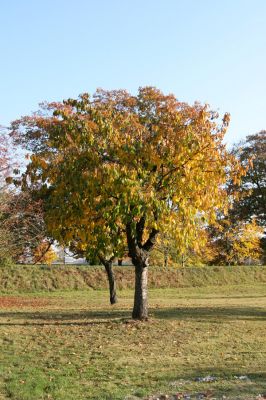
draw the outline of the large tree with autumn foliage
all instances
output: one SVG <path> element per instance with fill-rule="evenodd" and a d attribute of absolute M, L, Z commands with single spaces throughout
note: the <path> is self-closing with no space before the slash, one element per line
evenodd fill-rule
<path fill-rule="evenodd" d="M 222 141 L 229 122 L 229 116 L 225 115 L 220 123 L 217 114 L 204 105 L 197 103 L 191 106 L 178 101 L 174 95 L 165 95 L 156 88 L 144 87 L 134 96 L 123 90 L 115 91 L 98 90 L 92 98 L 85 93 L 76 100 L 70 99 L 61 103 L 44 104 L 41 112 L 31 117 L 25 117 L 13 123 L 13 137 L 33 152 L 25 175 L 49 201 L 50 206 L 46 210 L 46 221 L 52 235 L 59 236 L 64 232 L 64 240 L 78 240 L 90 245 L 90 231 L 95 233 L 95 225 L 99 232 L 106 232 L 107 236 L 99 234 L 110 245 L 110 236 L 116 238 L 112 245 L 116 247 L 126 239 L 129 254 L 135 267 L 135 290 L 133 318 L 144 319 L 148 317 L 147 291 L 149 257 L 159 235 L 169 230 L 181 246 L 187 247 L 198 223 L 207 224 L 215 219 L 217 208 L 227 209 L 227 194 L 224 188 L 229 176 L 237 182 L 242 171 L 236 159 L 228 153 Z"/>

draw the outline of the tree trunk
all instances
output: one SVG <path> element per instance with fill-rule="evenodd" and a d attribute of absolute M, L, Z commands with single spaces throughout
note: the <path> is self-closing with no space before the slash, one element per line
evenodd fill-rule
<path fill-rule="evenodd" d="M 109 285 L 110 299 L 110 303 L 113 304 L 117 303 L 116 286 L 115 278 L 112 267 L 112 261 L 106 261 L 106 259 L 103 263 L 108 277 Z"/>
<path fill-rule="evenodd" d="M 127 243 L 128 243 L 129 255 L 135 268 L 135 286 L 134 305 L 132 315 L 132 319 L 144 320 L 148 320 L 148 275 L 149 255 L 156 241 L 156 238 L 159 232 L 157 229 L 153 228 L 150 233 L 148 238 L 144 244 L 143 241 L 143 235 L 145 224 L 145 215 L 137 222 L 135 234 L 132 229 L 132 225 L 130 222 L 126 225 Z"/>
<path fill-rule="evenodd" d="M 148 316 L 148 285 L 147 287 L 148 281 L 148 266 L 144 267 L 139 267 L 135 266 L 135 289 L 134 304 L 132 316 L 133 319 L 143 320 L 147 320 Z"/>
<path fill-rule="evenodd" d="M 100 254 L 97 255 L 100 261 L 104 266 L 107 274 L 109 285 L 110 299 L 110 303 L 113 304 L 117 303 L 116 286 L 115 278 L 112 267 L 114 257 L 112 256 L 111 258 L 107 259 L 103 256 Z"/>
<path fill-rule="evenodd" d="M 113 263 L 112 259 L 108 260 L 100 256 L 99 257 L 99 258 L 101 262 L 104 266 L 108 279 L 109 285 L 110 299 L 110 303 L 113 304 L 117 303 L 116 288 L 115 278 L 113 268 Z"/>
<path fill-rule="evenodd" d="M 169 258 L 168 251 L 167 249 L 164 253 L 164 268 L 168 268 L 168 260 Z"/>
<path fill-rule="evenodd" d="M 123 259 L 118 259 L 118 266 L 122 266 L 123 264 Z"/>

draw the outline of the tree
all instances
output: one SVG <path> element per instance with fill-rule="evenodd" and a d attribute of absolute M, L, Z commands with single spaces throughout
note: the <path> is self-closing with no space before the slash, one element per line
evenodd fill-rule
<path fill-rule="evenodd" d="M 4 127 L 0 126 L 0 191 L 2 192 L 6 187 L 6 179 L 8 176 L 12 168 L 15 167 L 14 163 L 12 159 L 12 150 L 13 150 L 10 145 L 10 139 L 8 135 L 7 136 L 7 131 Z"/>
<path fill-rule="evenodd" d="M 160 235 L 154 248 L 151 255 L 151 264 L 156 265 L 162 265 L 166 268 L 169 266 L 176 267 L 190 265 L 207 265 L 213 258 L 213 249 L 210 245 L 210 239 L 207 227 L 202 225 L 200 220 L 198 220 L 194 229 L 194 237 L 190 237 L 189 243 L 187 242 L 185 237 L 181 237 L 182 242 L 180 243 L 170 229 L 167 232 Z"/>
<path fill-rule="evenodd" d="M 246 175 L 242 178 L 242 182 L 239 191 L 239 199 L 234 202 L 230 217 L 236 220 L 251 221 L 255 217 L 258 224 L 266 228 L 266 131 L 263 130 L 256 134 L 247 136 L 246 140 L 234 146 L 232 153 L 237 157 L 238 157 L 241 163 L 245 167 L 251 163 L 251 167 L 247 169 Z"/>
<path fill-rule="evenodd" d="M 14 241 L 13 232 L 9 228 L 7 221 L 7 216 L 9 212 L 9 205 L 13 197 L 14 193 L 9 187 L 7 182 L 9 174 L 16 165 L 14 161 L 15 157 L 14 158 L 15 153 L 13 147 L 11 146 L 10 139 L 5 128 L 0 126 L 0 262 L 2 263 L 11 262 L 14 255 L 15 248 Z"/>
<path fill-rule="evenodd" d="M 45 225 L 43 210 L 43 204 L 41 200 L 37 200 L 30 191 L 14 191 L 8 191 L 5 195 L 5 200 L 2 213 L 0 218 L 2 227 L 8 233 L 9 241 L 9 253 L 11 254 L 14 261 L 22 263 L 26 262 L 32 259 L 36 248 L 44 241 L 52 241 L 47 235 L 46 223 Z"/>
<path fill-rule="evenodd" d="M 260 235 L 260 246 L 264 254 L 264 263 L 266 256 L 265 234 L 266 232 L 266 131 L 263 130 L 255 134 L 247 136 L 245 140 L 235 145 L 232 150 L 232 154 L 238 158 L 242 166 L 246 169 L 246 173 L 243 177 L 240 187 L 237 189 L 238 195 L 234 200 L 229 215 L 229 219 L 235 227 L 240 221 L 241 225 L 251 223 L 255 219 L 257 224 L 264 229 L 264 235 Z M 228 187 L 229 195 L 231 189 L 235 190 L 234 184 L 231 183 Z M 245 167 L 250 166 L 249 169 Z"/>
<path fill-rule="evenodd" d="M 0 264 L 12 263 L 12 260 L 14 252 L 14 243 L 13 239 L 12 234 L 9 230 L 4 221 L 5 221 L 6 212 L 7 204 L 10 198 L 11 194 L 6 192 L 0 191 Z"/>
<path fill-rule="evenodd" d="M 125 252 L 125 245 L 122 232 L 119 226 L 107 226 L 105 220 L 101 214 L 101 210 L 97 210 L 97 198 L 88 194 L 87 202 L 90 206 L 90 210 L 85 203 L 83 208 L 77 204 L 77 197 L 76 192 L 69 191 L 69 186 L 61 186 L 61 179 L 62 171 L 54 177 L 53 183 L 48 190 L 42 191 L 42 197 L 45 204 L 45 216 L 49 234 L 62 245 L 69 248 L 76 255 L 84 257 L 88 260 L 98 260 L 104 267 L 108 278 L 110 295 L 110 303 L 114 305 L 117 301 L 116 285 L 113 267 L 113 262 L 115 258 L 123 256 Z M 76 185 L 76 170 L 71 171 L 67 171 L 68 179 Z M 56 190 L 60 185 L 60 191 Z"/>
<path fill-rule="evenodd" d="M 229 122 L 229 116 L 225 115 L 220 125 L 217 122 L 218 115 L 210 110 L 207 106 L 196 103 L 192 106 L 180 102 L 172 95 L 165 95 L 155 88 L 148 87 L 140 89 L 137 95 L 133 96 L 125 91 L 97 91 L 92 100 L 86 93 L 78 99 L 45 105 L 40 113 L 30 117 L 26 117 L 13 123 L 13 136 L 22 144 L 34 152 L 26 172 L 33 182 L 41 182 L 41 191 L 49 192 L 50 198 L 61 197 L 61 207 L 50 211 L 47 220 L 48 226 L 52 224 L 54 212 L 66 222 L 70 207 L 73 220 L 69 223 L 70 241 L 75 235 L 76 231 L 80 237 L 80 226 L 94 220 L 97 225 L 97 215 L 101 214 L 103 227 L 111 233 L 117 230 L 126 235 L 129 254 L 135 267 L 135 289 L 134 304 L 132 316 L 137 319 L 146 319 L 148 315 L 147 290 L 149 257 L 160 233 L 167 232 L 170 226 L 176 237 L 186 247 L 194 235 L 196 222 L 199 218 L 206 223 L 215 220 L 217 207 L 227 208 L 227 194 L 224 188 L 229 177 L 237 182 L 243 171 L 236 158 L 229 154 L 222 142 L 223 137 Z M 69 203 L 62 194 L 66 193 L 65 188 L 68 188 Z"/>
<path fill-rule="evenodd" d="M 262 255 L 262 250 L 260 244 L 261 238 L 263 234 L 263 228 L 257 225 L 255 218 L 250 222 L 248 222 L 241 220 L 233 222 L 228 217 L 224 217 L 215 225 L 210 228 L 212 241 L 211 242 L 211 247 L 213 250 L 213 257 L 210 263 L 217 265 L 239 265 L 249 263 L 259 262 Z"/>
<path fill-rule="evenodd" d="M 43 217 L 42 202 L 34 198 L 29 190 L 21 192 L 12 184 L 17 181 L 10 176 L 13 175 L 16 177 L 19 173 L 18 166 L 18 156 L 8 134 L 7 129 L 0 128 L 0 230 L 1 234 L 0 247 L 0 258 L 2 262 L 6 259 L 19 262 L 25 262 L 30 256 L 31 258 L 37 246 L 44 240 L 46 232 Z"/>
<path fill-rule="evenodd" d="M 101 223 L 102 218 L 100 216 L 91 220 L 87 220 L 87 224 L 79 227 L 78 231 L 74 235 L 70 234 L 73 239 L 67 244 L 75 254 L 86 258 L 88 261 L 93 260 L 98 260 L 104 267 L 108 278 L 110 297 L 110 304 L 114 304 L 117 303 L 117 297 L 115 275 L 113 269 L 113 262 L 115 258 L 119 258 L 125 254 L 125 246 L 122 240 L 122 234 L 116 230 L 112 232 L 108 231 L 105 225 Z M 67 220 L 65 226 L 67 226 Z M 58 231 L 57 227 L 56 231 Z"/>

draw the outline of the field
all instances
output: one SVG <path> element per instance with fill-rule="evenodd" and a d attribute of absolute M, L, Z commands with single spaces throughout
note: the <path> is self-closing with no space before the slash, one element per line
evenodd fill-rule
<path fill-rule="evenodd" d="M 33 400 L 49 399 L 60 400 L 99 399 L 134 399 L 165 395 L 175 395 L 175 399 L 213 399 L 250 399 L 263 398 L 266 388 L 266 285 L 258 282 L 247 284 L 185 288 L 149 289 L 150 317 L 149 322 L 133 322 L 130 318 L 133 295 L 132 289 L 119 290 L 119 303 L 113 307 L 108 304 L 108 292 L 104 290 L 35 291 L 2 293 L 0 300 L 0 336 L 1 340 L 0 365 L 0 399 Z"/>

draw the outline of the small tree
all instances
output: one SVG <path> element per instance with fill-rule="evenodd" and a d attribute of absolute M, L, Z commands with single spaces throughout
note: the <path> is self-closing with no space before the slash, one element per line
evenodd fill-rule
<path fill-rule="evenodd" d="M 259 262 L 262 255 L 262 250 L 260 244 L 263 233 L 263 228 L 257 225 L 255 218 L 250 222 L 241 221 L 233 222 L 228 218 L 224 217 L 216 226 L 211 228 L 212 234 L 212 242 L 211 246 L 213 250 L 213 258 L 210 263 L 218 265 L 224 264 L 229 265 L 239 265 L 253 262 Z"/>
<path fill-rule="evenodd" d="M 147 290 L 149 257 L 160 232 L 174 231 L 176 237 L 187 246 L 194 235 L 195 226 L 199 216 L 205 223 L 215 220 L 217 207 L 226 208 L 227 196 L 224 186 L 229 176 L 236 182 L 241 174 L 241 169 L 236 159 L 228 153 L 222 142 L 229 120 L 226 114 L 220 126 L 216 122 L 218 116 L 207 107 L 197 103 L 192 106 L 180 102 L 172 95 L 166 96 L 154 88 L 148 87 L 139 89 L 137 96 L 133 96 L 125 91 L 104 92 L 100 89 L 91 100 L 86 93 L 77 100 L 68 100 L 63 103 L 51 104 L 43 109 L 44 114 L 35 115 L 13 123 L 13 136 L 35 152 L 26 172 L 33 182 L 41 182 L 40 191 L 49 190 L 52 196 L 61 196 L 62 207 L 57 209 L 58 215 L 66 219 L 69 211 L 69 205 L 61 194 L 68 188 L 74 218 L 71 225 L 79 233 L 81 225 L 93 219 L 94 213 L 102 215 L 105 228 L 111 234 L 118 226 L 125 233 L 130 257 L 135 267 L 135 289 L 134 304 L 132 316 L 137 319 L 146 319 L 148 315 Z"/>
<path fill-rule="evenodd" d="M 238 187 L 230 180 L 227 186 L 228 197 L 232 200 L 228 215 L 219 215 L 218 222 L 215 226 L 210 227 L 211 242 L 215 254 L 212 263 L 221 264 L 241 264 L 251 262 L 258 262 L 262 260 L 263 244 L 263 228 L 265 233 L 266 176 L 265 177 L 266 131 L 262 131 L 254 135 L 249 135 L 245 140 L 234 146 L 231 152 L 237 158 L 246 171 L 242 179 L 241 183 Z M 231 191 L 238 193 L 236 197 L 231 199 Z"/>
<path fill-rule="evenodd" d="M 118 224 L 108 225 L 98 206 L 98 200 L 94 192 L 87 192 L 85 201 L 79 205 L 79 190 L 77 186 L 78 183 L 77 170 L 70 170 L 67 163 L 61 165 L 60 170 L 60 174 L 54 176 L 53 183 L 49 188 L 42 188 L 42 195 L 45 206 L 45 218 L 49 233 L 61 245 L 69 248 L 75 255 L 84 257 L 88 260 L 92 260 L 100 262 L 104 266 L 108 278 L 110 294 L 110 303 L 114 305 L 117 301 L 116 285 L 113 264 L 114 259 L 125 255 L 125 235 Z M 73 192 L 69 185 L 61 185 L 62 175 L 68 176 L 68 180 L 76 187 Z"/>
<path fill-rule="evenodd" d="M 159 235 L 157 242 L 151 254 L 151 264 L 156 265 L 162 265 L 166 268 L 169 266 L 173 267 L 197 265 L 206 265 L 214 258 L 213 249 L 210 245 L 210 237 L 206 226 L 202 226 L 200 219 L 197 223 L 197 227 L 194 228 L 194 238 L 191 233 L 189 244 L 185 237 L 181 237 L 179 241 L 177 239 L 174 234 L 172 234 L 170 230 L 166 233 Z M 184 244 L 187 243 L 187 246 Z"/>
<path fill-rule="evenodd" d="M 9 201 L 12 194 L 5 191 L 0 191 L 0 264 L 10 263 L 13 261 L 15 250 L 14 242 L 12 233 L 6 223 L 7 205 Z"/>
<path fill-rule="evenodd" d="M 125 251 L 125 247 L 122 241 L 122 236 L 119 231 L 111 232 L 106 231 L 105 226 L 100 224 L 100 222 L 97 218 L 97 224 L 92 221 L 85 226 L 79 228 L 75 234 L 71 233 L 68 237 L 68 246 L 75 255 L 85 257 L 87 261 L 93 260 L 94 263 L 100 262 L 104 266 L 107 276 L 109 284 L 110 300 L 110 304 L 114 304 L 117 303 L 117 296 L 115 276 L 113 269 L 113 261 L 118 258 L 124 255 Z M 62 236 L 60 239 L 62 243 Z M 64 239 L 65 243 L 66 239 Z"/>
<path fill-rule="evenodd" d="M 10 142 L 10 138 L 7 133 L 7 129 L 3 128 L 5 127 L 0 126 L 0 190 L 2 193 L 4 189 L 5 190 L 7 186 L 6 179 L 9 175 L 12 170 L 16 166 L 14 160 L 15 160 L 13 148 Z"/>
<path fill-rule="evenodd" d="M 266 229 L 266 131 L 264 130 L 256 134 L 247 136 L 245 140 L 234 146 L 232 153 L 236 156 L 244 167 L 250 165 L 245 175 L 242 180 L 240 187 L 238 188 L 239 196 L 238 200 L 234 202 L 231 214 L 231 219 L 245 221 L 251 221 L 255 217 L 258 224 Z"/>
<path fill-rule="evenodd" d="M 9 187 L 8 182 L 8 178 L 13 169 L 17 166 L 14 148 L 13 148 L 11 143 L 10 138 L 7 133 L 7 129 L 0 126 L 0 263 L 12 262 L 15 258 L 17 249 L 15 241 L 14 233 L 10 226 L 10 205 L 13 200 L 15 195 L 14 190 Z"/>
<path fill-rule="evenodd" d="M 15 261 L 23 263 L 31 259 L 36 249 L 43 241 L 47 240 L 47 231 L 44 219 L 43 206 L 43 202 L 40 200 L 36 200 L 30 191 L 14 191 L 9 193 L 5 203 L 5 211 L 2 215 L 1 220 L 2 226 L 9 232 L 10 238 L 10 244 L 12 248 L 12 256 Z"/>

